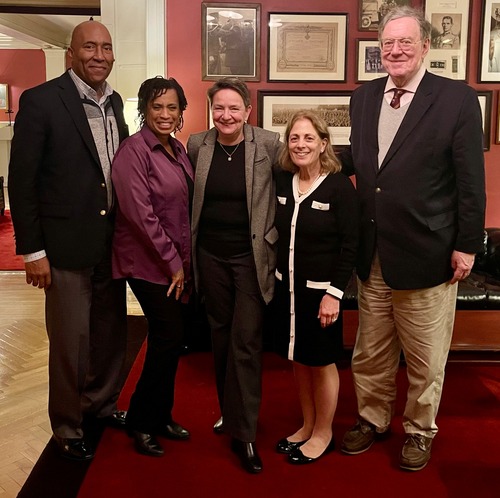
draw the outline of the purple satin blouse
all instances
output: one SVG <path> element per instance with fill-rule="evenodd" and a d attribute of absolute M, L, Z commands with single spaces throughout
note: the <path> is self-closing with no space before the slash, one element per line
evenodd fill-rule
<path fill-rule="evenodd" d="M 150 129 L 145 124 L 142 129 L 124 141 L 115 155 L 112 166 L 112 178 L 118 204 L 113 245 L 113 278 L 132 277 L 159 284 L 169 284 L 173 273 L 183 268 L 186 282 L 191 278 L 191 242 L 189 204 L 189 192 L 186 176 L 193 180 L 193 169 L 183 146 L 179 141 L 171 137 L 170 142 L 176 158 L 171 157 Z"/>

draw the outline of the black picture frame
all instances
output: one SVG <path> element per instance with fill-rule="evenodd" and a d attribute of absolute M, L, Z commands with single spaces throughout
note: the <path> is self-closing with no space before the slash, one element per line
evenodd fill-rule
<path fill-rule="evenodd" d="M 323 115 L 329 126 L 331 141 L 334 146 L 342 146 L 349 145 L 350 129 L 349 104 L 352 91 L 297 91 L 275 90 L 259 90 L 258 95 L 257 120 L 260 127 L 270 130 L 279 132 L 283 140 L 288 118 L 296 111 L 302 109 L 313 109 Z"/>
<path fill-rule="evenodd" d="M 253 3 L 210 3 L 205 2 L 201 3 L 202 31 L 202 80 L 217 80 L 225 76 L 235 76 L 245 81 L 260 81 L 260 55 L 261 5 Z"/>

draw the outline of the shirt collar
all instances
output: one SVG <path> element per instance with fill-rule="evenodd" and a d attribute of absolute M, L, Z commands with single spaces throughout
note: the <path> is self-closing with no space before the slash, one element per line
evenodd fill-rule
<path fill-rule="evenodd" d="M 107 81 L 104 81 L 102 85 L 103 93 L 101 99 L 98 99 L 96 91 L 86 83 L 70 68 L 69 73 L 77 88 L 79 92 L 81 97 L 85 97 L 94 101 L 99 104 L 107 99 L 113 92 L 113 90 Z"/>
<path fill-rule="evenodd" d="M 426 72 L 424 65 L 422 64 L 417 72 L 409 82 L 405 85 L 403 89 L 408 92 L 415 93 Z M 386 93 L 393 90 L 396 86 L 390 75 L 388 77 L 385 88 L 384 93 Z"/>
<path fill-rule="evenodd" d="M 163 146 L 159 140 L 156 136 L 146 124 L 139 130 L 145 142 L 150 149 L 153 150 L 159 147 L 163 148 Z M 179 145 L 176 139 L 172 139 L 170 143 L 172 147 L 175 151 L 179 151 Z"/>

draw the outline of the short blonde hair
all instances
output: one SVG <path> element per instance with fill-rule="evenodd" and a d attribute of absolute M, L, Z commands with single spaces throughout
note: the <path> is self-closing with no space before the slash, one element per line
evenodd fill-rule
<path fill-rule="evenodd" d="M 290 134 L 293 127 L 298 120 L 305 119 L 310 121 L 321 140 L 326 139 L 327 143 L 323 153 L 320 154 L 321 173 L 338 173 L 341 169 L 341 164 L 336 156 L 330 139 L 330 135 L 326 121 L 316 112 L 309 110 L 299 110 L 293 114 L 287 125 L 285 133 L 285 141 L 287 146 L 283 148 L 279 158 L 279 163 L 282 169 L 294 173 L 300 170 L 293 162 L 290 156 L 288 145 Z"/>

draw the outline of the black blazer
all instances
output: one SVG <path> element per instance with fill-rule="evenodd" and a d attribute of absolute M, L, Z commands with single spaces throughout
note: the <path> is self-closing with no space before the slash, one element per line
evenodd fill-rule
<path fill-rule="evenodd" d="M 364 84 L 353 93 L 350 106 L 351 122 L 351 146 L 343 161 L 348 172 L 355 172 L 357 188 L 361 204 L 361 235 L 358 274 L 363 281 L 368 278 L 374 253 L 377 248 L 385 281 L 393 289 L 417 289 L 438 285 L 450 279 L 452 275 L 450 260 L 453 249 L 472 254 L 481 249 L 484 225 L 485 197 L 482 119 L 476 92 L 466 84 L 427 73 L 422 80 L 391 146 L 380 168 L 378 166 L 378 122 L 387 78 L 378 79 Z"/>
<path fill-rule="evenodd" d="M 45 249 L 52 266 L 69 269 L 79 269 L 92 266 L 101 260 L 110 234 L 110 216 L 108 212 L 105 182 L 96 147 L 78 91 L 68 72 L 61 76 L 25 92 L 21 95 L 19 111 L 15 121 L 9 169 L 9 197 L 16 239 L 16 254 L 28 254 Z M 115 91 L 110 98 L 118 126 L 121 141 L 129 134 L 123 115 L 123 101 Z"/>

